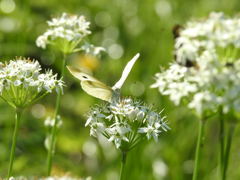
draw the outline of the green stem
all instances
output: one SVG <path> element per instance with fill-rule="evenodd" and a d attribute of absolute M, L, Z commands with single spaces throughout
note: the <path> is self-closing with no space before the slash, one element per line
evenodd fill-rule
<path fill-rule="evenodd" d="M 33 104 L 47 95 L 49 92 L 48 91 L 46 92 L 40 96 L 38 97 L 36 97 L 36 96 L 32 98 L 30 102 L 32 102 L 28 105 L 32 105 Z M 23 104 L 26 105 L 28 104 Z"/>
<path fill-rule="evenodd" d="M 127 152 L 123 151 L 122 152 L 122 158 L 121 163 L 120 176 L 119 180 L 124 180 L 124 174 L 126 162 L 127 154 Z"/>
<path fill-rule="evenodd" d="M 220 145 L 220 169 L 221 175 L 223 175 L 224 163 L 224 149 L 225 143 L 224 138 L 225 136 L 224 125 L 225 127 L 224 122 L 222 110 L 222 107 L 219 111 L 220 127 L 219 137 Z"/>
<path fill-rule="evenodd" d="M 55 109 L 54 118 L 54 125 L 51 130 L 50 139 L 50 146 L 48 150 L 47 161 L 47 176 L 49 176 L 51 175 L 52 165 L 52 161 L 55 150 L 55 145 L 57 130 L 57 126 L 58 122 L 57 117 L 59 110 L 61 99 L 62 94 L 60 93 L 58 93 L 57 96 Z M 63 59 L 61 71 L 61 76 L 63 79 L 64 75 L 66 59 L 66 54 L 63 54 Z"/>
<path fill-rule="evenodd" d="M 20 120 L 23 112 L 23 110 L 21 109 L 16 108 L 16 112 L 15 125 L 13 134 L 12 139 L 12 144 L 10 154 L 10 161 L 8 171 L 7 179 L 9 179 L 12 175 L 12 171 L 14 160 L 15 154 L 16 144 L 18 132 Z"/>
<path fill-rule="evenodd" d="M 226 174 L 227 172 L 229 159 L 230 155 L 230 151 L 232 142 L 232 138 L 234 133 L 235 128 L 235 124 L 230 124 L 230 127 L 228 131 L 227 138 L 226 147 L 224 157 L 224 163 L 222 175 L 222 180 L 226 180 Z"/>
<path fill-rule="evenodd" d="M 194 170 L 192 180 L 197 180 L 197 178 L 199 167 L 199 161 L 201 154 L 201 148 L 203 144 L 204 134 L 204 124 L 205 124 L 204 120 L 201 119 L 199 122 L 199 127 L 198 136 L 196 150 L 195 155 L 195 159 Z"/>

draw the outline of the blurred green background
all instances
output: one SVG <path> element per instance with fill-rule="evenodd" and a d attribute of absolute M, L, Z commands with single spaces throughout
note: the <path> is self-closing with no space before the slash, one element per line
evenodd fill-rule
<path fill-rule="evenodd" d="M 135 96 L 149 104 L 153 104 L 159 111 L 163 109 L 172 130 L 166 133 L 162 133 L 158 143 L 151 142 L 143 143 L 129 154 L 127 162 L 128 180 L 184 180 L 191 179 L 196 140 L 198 121 L 196 115 L 183 106 L 176 107 L 165 97 L 161 96 L 156 89 L 148 88 L 154 81 L 154 74 L 159 71 L 160 66 L 166 67 L 172 59 L 173 44 L 172 27 L 176 24 L 182 24 L 193 18 L 205 17 L 212 11 L 222 11 L 229 15 L 237 14 L 240 8 L 240 1 L 234 0 L 111 0 L 0 0 L 0 58 L 2 62 L 13 59 L 17 56 L 23 56 L 38 59 L 44 68 L 52 68 L 57 74 L 60 70 L 61 56 L 52 50 L 43 50 L 35 46 L 35 39 L 47 29 L 46 21 L 65 12 L 74 14 L 85 15 L 91 23 L 92 34 L 89 38 L 93 44 L 105 47 L 107 50 L 100 59 L 93 59 L 77 54 L 68 57 L 68 63 L 76 62 L 90 65 L 95 76 L 110 85 L 117 81 L 126 62 L 137 52 L 141 52 L 141 57 L 134 67 L 128 79 L 122 89 L 122 94 L 126 96 Z M 98 180 L 114 180 L 118 179 L 120 164 L 120 153 L 116 151 L 114 146 L 101 137 L 98 140 L 89 136 L 89 128 L 84 127 L 86 119 L 85 115 L 91 106 L 102 101 L 89 96 L 83 92 L 77 80 L 76 81 L 68 72 L 65 78 L 66 85 L 62 101 L 60 114 L 63 120 L 63 125 L 59 133 L 54 161 L 53 174 L 58 175 L 67 174 L 82 177 L 90 176 Z M 18 138 L 14 175 L 41 176 L 46 175 L 46 151 L 44 147 L 44 141 L 47 129 L 43 126 L 45 118 L 52 115 L 54 110 L 55 94 L 51 94 L 25 111 Z M 201 163 L 199 179 L 208 180 L 218 179 L 218 127 L 217 118 L 212 118 L 207 123 L 205 141 Z M 6 176 L 14 121 L 14 110 L 0 100 L 0 177 Z M 239 127 L 235 133 L 228 175 L 230 180 L 240 179 L 240 140 Z"/>

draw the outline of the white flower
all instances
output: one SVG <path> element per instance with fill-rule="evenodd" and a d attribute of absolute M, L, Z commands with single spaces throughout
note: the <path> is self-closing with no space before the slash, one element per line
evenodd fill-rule
<path fill-rule="evenodd" d="M 238 95 L 240 92 L 240 66 L 239 68 L 240 60 L 239 52 L 240 54 L 240 17 L 229 18 L 222 13 L 211 13 L 208 18 L 200 21 L 194 21 L 188 22 L 184 28 L 180 30 L 179 37 L 176 38 L 175 47 L 175 52 L 176 62 L 172 63 L 168 69 L 156 74 L 155 78 L 156 82 L 151 86 L 154 88 L 158 88 L 163 95 L 168 95 L 173 102 L 177 105 L 181 103 L 183 99 L 188 103 L 188 107 L 194 109 L 200 116 L 206 112 L 214 112 L 221 105 L 224 113 L 228 113 L 232 111 L 236 112 L 240 112 L 240 99 Z"/>
<path fill-rule="evenodd" d="M 11 105 L 15 107 L 24 107 L 30 104 L 39 98 L 47 94 L 52 92 L 55 88 L 60 94 L 62 92 L 63 82 L 57 79 L 57 75 L 53 75 L 52 71 L 48 71 L 45 73 L 40 73 L 41 69 L 40 64 L 36 61 L 32 61 L 28 59 L 20 58 L 15 60 L 11 60 L 0 67 L 0 96 Z"/>
<path fill-rule="evenodd" d="M 188 96 L 188 95 L 197 91 L 197 84 L 190 80 L 191 79 L 186 78 L 191 72 L 185 67 L 181 66 L 178 64 L 171 64 L 168 70 L 164 71 L 161 73 L 157 73 L 155 77 L 156 81 L 151 87 L 153 88 L 157 88 L 158 87 L 160 92 L 164 95 L 169 95 L 171 100 L 178 106 L 182 98 Z"/>
<path fill-rule="evenodd" d="M 150 139 L 152 136 L 156 142 L 158 141 L 158 137 L 160 132 L 162 132 L 157 128 L 153 126 L 149 125 L 147 126 L 149 127 L 139 128 L 138 132 L 141 133 L 146 133 L 148 139 Z"/>
<path fill-rule="evenodd" d="M 54 125 L 55 119 L 50 117 L 47 117 L 45 121 L 44 120 L 44 125 L 47 127 L 53 127 Z M 59 114 L 56 118 L 57 122 L 57 126 L 58 128 L 62 126 L 63 122 Z"/>
<path fill-rule="evenodd" d="M 86 21 L 85 17 L 83 16 L 71 15 L 64 13 L 59 17 L 58 18 L 54 18 L 50 21 L 47 22 L 49 27 L 46 32 L 39 36 L 36 41 L 36 45 L 44 49 L 48 46 L 46 45 L 52 45 L 64 53 L 71 53 L 82 50 L 92 54 L 96 55 L 105 49 L 98 47 L 94 47 L 94 46 L 87 43 L 82 44 L 79 48 L 79 44 L 80 44 L 85 41 L 85 37 L 92 33 L 89 29 L 90 23 L 91 22 Z"/>
<path fill-rule="evenodd" d="M 214 95 L 216 94 L 212 94 L 208 91 L 204 91 L 206 92 L 201 92 L 197 93 L 193 96 L 193 100 L 189 103 L 188 107 L 191 108 L 195 109 L 198 114 L 201 114 L 205 112 L 206 110 L 213 109 L 213 110 L 217 108 L 218 100 L 218 98 Z"/>
<path fill-rule="evenodd" d="M 110 141 L 114 143 L 116 147 L 125 150 L 132 148 L 138 144 L 142 138 L 147 137 L 148 140 L 152 137 L 157 140 L 161 131 L 162 130 L 166 131 L 170 129 L 169 128 L 164 120 L 165 118 L 158 113 L 153 111 L 149 107 L 144 105 L 141 102 L 128 98 L 124 99 L 119 99 L 109 104 L 107 104 L 93 108 L 89 114 L 87 119 L 86 126 L 90 126 L 90 135 L 97 136 L 99 133 L 104 135 Z M 149 128 L 154 128 L 153 130 Z"/>
<path fill-rule="evenodd" d="M 85 44 L 80 48 L 83 50 L 88 54 L 94 55 L 95 56 L 99 54 L 101 53 L 99 52 L 105 51 L 105 48 L 101 47 L 95 47 L 94 45 L 86 43 L 87 44 Z"/>
<path fill-rule="evenodd" d="M 50 150 L 51 144 L 51 136 L 49 135 L 47 135 L 44 141 L 44 147 L 48 150 Z"/>

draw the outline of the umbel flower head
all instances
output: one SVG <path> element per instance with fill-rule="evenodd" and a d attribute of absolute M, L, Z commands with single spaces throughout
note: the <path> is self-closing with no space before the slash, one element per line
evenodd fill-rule
<path fill-rule="evenodd" d="M 85 45 L 82 49 L 82 47 L 78 47 L 79 44 L 82 43 L 86 36 L 87 36 L 92 33 L 89 29 L 90 22 L 86 21 L 84 16 L 71 15 L 64 13 L 59 17 L 58 18 L 54 18 L 50 21 L 46 21 L 49 27 L 46 32 L 37 38 L 36 42 L 37 46 L 42 48 L 45 49 L 47 45 L 52 45 L 54 46 L 65 54 L 74 52 L 87 49 Z M 89 47 L 91 47 L 91 51 L 94 50 L 94 46 L 88 46 L 87 50 L 90 51 Z M 97 51 L 102 50 L 104 49 L 102 48 L 96 47 Z"/>
<path fill-rule="evenodd" d="M 9 104 L 15 108 L 23 108 L 34 102 L 49 93 L 56 89 L 57 93 L 62 93 L 63 81 L 57 79 L 57 75 L 54 75 L 51 70 L 46 71 L 45 73 L 41 73 L 41 67 L 38 61 L 31 61 L 30 59 L 18 58 L 15 60 L 11 60 L 5 64 L 1 63 L 0 66 L 0 97 L 4 100 Z"/>
<path fill-rule="evenodd" d="M 154 111 L 149 107 L 145 105 L 139 101 L 128 98 L 122 98 L 124 99 L 119 99 L 111 103 L 107 103 L 100 106 L 94 107 L 89 113 L 87 121 L 85 125 L 90 127 L 90 135 L 97 137 L 98 133 L 103 135 L 110 141 L 114 143 L 116 147 L 124 151 L 128 151 L 133 148 L 142 140 L 146 137 L 149 141 L 152 137 L 156 142 L 161 132 L 169 130 L 169 128 L 164 120 L 166 118 L 161 116 L 161 114 Z"/>
<path fill-rule="evenodd" d="M 211 13 L 208 18 L 198 21 L 194 21 L 188 22 L 184 28 L 180 29 L 179 35 L 177 36 L 175 44 L 175 62 L 171 63 L 168 69 L 156 74 L 155 79 L 157 81 L 151 86 L 158 89 L 164 95 L 169 95 L 171 100 L 177 105 L 181 102 L 187 102 L 189 108 L 195 109 L 196 112 L 200 115 L 216 111 L 218 107 L 222 107 L 225 114 L 232 112 L 239 113 L 240 111 L 240 100 L 239 96 L 240 90 L 240 32 L 238 31 L 240 28 L 240 17 L 229 18 L 222 13 Z"/>

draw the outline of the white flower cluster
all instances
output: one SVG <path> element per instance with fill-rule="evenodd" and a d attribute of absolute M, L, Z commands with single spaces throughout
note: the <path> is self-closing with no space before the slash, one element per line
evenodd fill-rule
<path fill-rule="evenodd" d="M 0 65 L 0 97 L 11 105 L 15 107 L 24 107 L 30 104 L 48 93 L 51 93 L 55 88 L 58 93 L 63 93 L 63 81 L 57 79 L 57 75 L 54 75 L 51 70 L 41 74 L 41 67 L 38 61 L 32 61 L 28 59 L 20 58 L 14 60 L 10 60 L 10 62 L 3 64 L 2 62 Z"/>
<path fill-rule="evenodd" d="M 39 47 L 46 48 L 46 45 L 51 43 L 57 39 L 63 39 L 69 41 L 79 41 L 86 36 L 92 32 L 89 29 L 90 22 L 86 21 L 84 16 L 69 15 L 65 13 L 64 13 L 58 18 L 54 18 L 50 21 L 47 22 L 49 27 L 49 28 L 43 35 L 39 36 L 36 42 L 37 46 Z"/>
<path fill-rule="evenodd" d="M 125 99 L 120 99 L 114 102 L 93 108 L 89 114 L 87 119 L 86 126 L 90 126 L 90 135 L 97 137 L 98 133 L 104 135 L 110 141 L 114 143 L 117 148 L 121 148 L 123 150 L 128 150 L 134 147 L 146 136 L 148 140 L 152 138 L 157 142 L 159 134 L 163 131 L 166 131 L 170 129 L 164 121 L 165 117 L 163 117 L 158 113 L 152 110 L 148 107 L 144 105 L 141 102 L 127 98 Z"/>
<path fill-rule="evenodd" d="M 186 64 L 188 61 L 197 62 L 200 57 L 201 60 L 201 56 L 204 56 L 204 52 L 210 50 L 217 56 L 218 60 L 225 60 L 226 53 L 230 54 L 233 53 L 238 53 L 234 50 L 240 48 L 240 17 L 230 18 L 226 17 L 223 13 L 211 13 L 209 18 L 205 19 L 201 21 L 192 21 L 187 23 L 185 28 L 181 29 L 179 36 L 176 40 L 175 46 L 176 52 L 176 61 L 182 64 Z M 234 57 L 228 57 L 227 61 L 232 61 Z M 224 57 L 218 57 L 222 55 Z"/>
<path fill-rule="evenodd" d="M 172 63 L 168 69 L 156 74 L 156 82 L 151 86 L 154 88 L 158 88 L 163 95 L 169 95 L 171 100 L 177 105 L 184 99 L 188 102 L 188 107 L 195 109 L 197 113 L 201 115 L 204 113 L 216 111 L 219 106 L 223 107 L 224 113 L 235 112 L 240 112 L 240 99 L 239 97 L 240 89 L 240 18 L 235 17 L 231 19 L 227 17 L 222 13 L 211 13 L 208 19 L 200 21 L 194 21 L 187 23 L 185 28 L 181 29 L 175 43 L 175 52 L 176 62 Z"/>
<path fill-rule="evenodd" d="M 49 27 L 45 33 L 37 38 L 36 42 L 37 46 L 42 48 L 45 49 L 48 44 L 54 45 L 55 46 L 65 53 L 71 53 L 77 50 L 78 49 L 75 49 L 78 45 L 85 37 L 91 33 L 89 29 L 90 22 L 86 21 L 84 16 L 71 15 L 64 13 L 58 18 L 54 18 L 50 21 L 47 22 Z"/>

